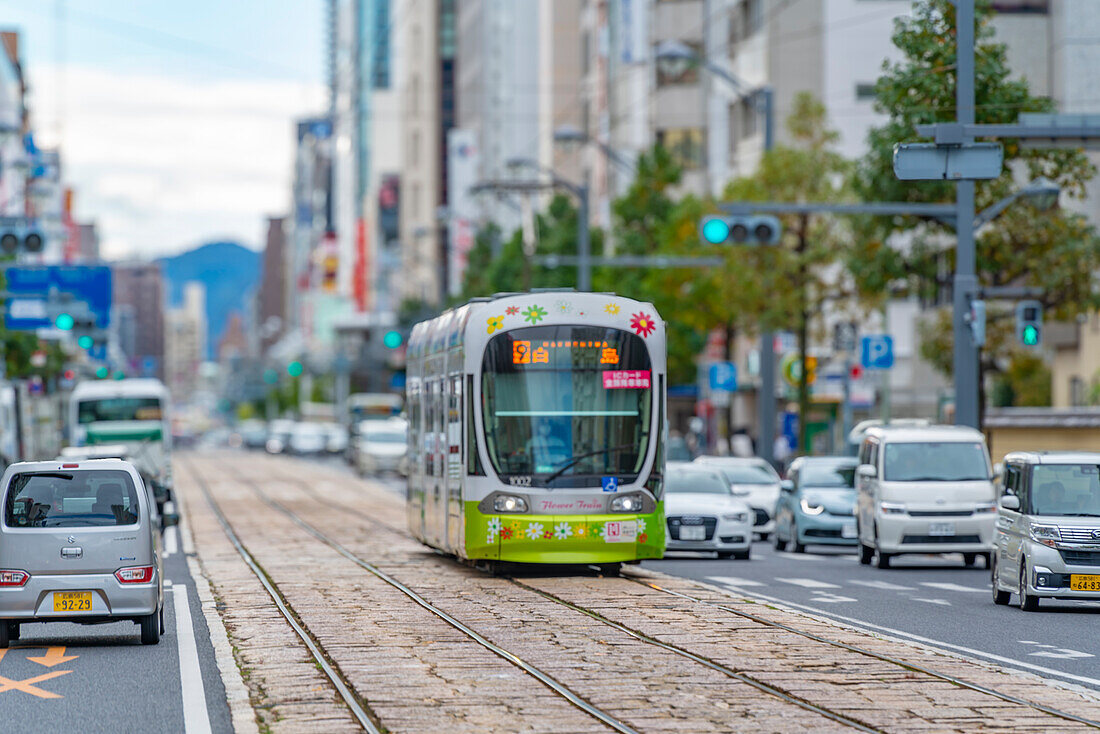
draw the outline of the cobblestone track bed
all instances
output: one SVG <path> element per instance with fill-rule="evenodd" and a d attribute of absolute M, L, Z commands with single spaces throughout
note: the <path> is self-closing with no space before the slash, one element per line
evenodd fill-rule
<path fill-rule="evenodd" d="M 396 536 L 389 530 L 364 536 L 361 528 L 349 530 L 344 523 L 327 529 L 340 538 L 330 540 L 355 554 L 368 554 L 374 563 L 400 578 L 444 610 L 466 622 L 494 642 L 533 663 L 599 707 L 641 731 L 770 731 L 852 731 L 842 716 L 839 722 L 807 708 L 802 703 L 761 697 L 758 689 L 668 651 L 609 628 L 606 624 L 564 611 L 562 605 L 502 578 L 490 577 L 430 552 L 403 533 Z M 332 512 L 333 506 L 318 502 L 303 487 L 302 480 L 282 474 L 278 479 L 265 481 L 262 488 L 251 478 L 241 477 L 262 497 L 314 527 Z M 874 731 L 853 722 L 860 730 Z"/>
<path fill-rule="evenodd" d="M 999 730 L 1042 729 L 1062 731 L 1091 730 L 1100 710 L 1096 699 L 1054 686 L 1035 677 L 887 640 L 797 614 L 781 612 L 690 581 L 642 572 L 673 593 L 688 594 L 691 598 L 652 600 L 653 588 L 634 583 L 637 604 L 623 601 L 632 598 L 621 586 L 630 580 L 586 579 L 524 579 L 524 583 L 637 631 L 709 657 L 721 652 L 717 659 L 805 699 L 825 701 L 829 707 L 891 730 Z M 318 489 L 333 494 L 332 480 L 310 467 L 304 477 L 302 465 L 288 466 L 283 478 L 314 497 L 414 542 L 396 527 L 404 518 L 391 494 L 371 498 L 383 508 L 371 504 L 372 516 L 319 494 Z M 742 625 L 730 624 L 738 604 L 753 615 L 769 614 L 773 619 L 741 619 Z M 752 641 L 740 645 L 729 637 L 731 633 L 752 631 Z M 767 626 L 775 623 L 795 626 L 790 631 Z M 991 693 L 1021 699 L 1013 702 L 995 698 Z M 704 612 L 697 606 L 703 602 L 718 605 Z M 898 715 L 916 717 L 917 721 L 899 722 Z M 1082 718 L 1085 723 L 1066 721 L 1065 716 Z M 339 478 L 345 497 L 348 479 Z M 308 477 L 316 488 L 300 484 Z M 822 657 L 824 648 L 831 648 L 831 657 Z M 1054 698 L 1059 709 L 1046 707 Z"/>
<path fill-rule="evenodd" d="M 497 730 L 564 732 L 608 732 L 608 728 L 484 648 L 470 645 L 467 637 L 412 602 L 403 594 L 302 532 L 290 519 L 271 511 L 264 511 L 251 490 L 198 461 L 189 466 L 207 484 L 239 537 L 278 588 L 299 619 L 357 694 L 364 699 L 385 728 L 395 731 L 424 732 L 481 732 Z M 269 705 L 278 712 L 292 702 L 278 699 Z M 266 677 L 265 664 L 261 658 L 253 674 Z M 331 685 L 324 686 L 330 700 L 334 695 Z"/>

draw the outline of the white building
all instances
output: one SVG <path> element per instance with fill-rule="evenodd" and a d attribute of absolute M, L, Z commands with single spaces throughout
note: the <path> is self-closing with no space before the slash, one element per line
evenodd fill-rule
<path fill-rule="evenodd" d="M 189 282 L 184 285 L 182 305 L 168 309 L 165 314 L 165 363 L 164 367 L 165 381 L 176 403 L 188 404 L 200 385 L 199 368 L 205 359 L 206 349 L 206 294 L 204 284 L 197 282 Z"/>

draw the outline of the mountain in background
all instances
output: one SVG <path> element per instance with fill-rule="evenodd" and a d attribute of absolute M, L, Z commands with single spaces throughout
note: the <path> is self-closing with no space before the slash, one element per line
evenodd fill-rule
<path fill-rule="evenodd" d="M 251 312 L 250 303 L 259 281 L 261 265 L 261 254 L 233 242 L 211 242 L 175 256 L 160 259 L 169 307 L 176 308 L 182 304 L 184 285 L 190 281 L 198 281 L 206 287 L 207 358 L 212 359 L 219 340 L 229 322 L 232 312 L 247 314 Z"/>

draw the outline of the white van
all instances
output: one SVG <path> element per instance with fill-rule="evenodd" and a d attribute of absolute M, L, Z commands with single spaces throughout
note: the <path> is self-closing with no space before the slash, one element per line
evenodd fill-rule
<path fill-rule="evenodd" d="M 876 558 L 878 567 L 887 568 L 895 555 L 922 553 L 962 553 L 967 565 L 973 565 L 980 554 L 990 564 L 996 518 L 996 496 L 992 470 L 984 436 L 975 429 L 955 426 L 901 427 L 884 426 L 868 429 L 860 450 L 857 474 L 857 523 L 861 563 L 866 565 Z"/>

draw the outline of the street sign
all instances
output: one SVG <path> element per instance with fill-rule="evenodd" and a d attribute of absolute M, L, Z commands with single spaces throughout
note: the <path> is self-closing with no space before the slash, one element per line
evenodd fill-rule
<path fill-rule="evenodd" d="M 709 387 L 711 392 L 722 392 L 731 393 L 737 391 L 737 369 L 735 364 L 728 362 L 719 362 L 711 364 L 708 371 L 709 377 Z"/>
<path fill-rule="evenodd" d="M 5 309 L 5 327 L 14 330 L 32 330 L 55 326 L 50 318 L 50 306 L 67 301 L 73 305 L 73 312 L 79 313 L 86 309 L 96 328 L 105 329 L 109 327 L 112 298 L 110 267 L 104 266 L 88 266 L 66 265 L 62 266 L 41 266 L 13 267 L 6 270 L 7 288 L 11 295 Z M 56 303 L 51 304 L 51 293 Z"/>
<path fill-rule="evenodd" d="M 934 143 L 916 143 L 912 144 L 895 144 L 893 158 L 894 173 L 899 180 L 980 180 L 997 178 L 1001 174 L 1003 166 L 1003 149 L 1000 143 L 963 143 L 959 145 L 938 145 Z"/>
<path fill-rule="evenodd" d="M 833 348 L 835 352 L 848 353 L 855 351 L 858 333 L 857 323 L 853 322 L 839 322 L 834 325 L 834 339 Z"/>
<path fill-rule="evenodd" d="M 888 335 L 864 336 L 861 341 L 861 365 L 866 369 L 881 370 L 893 368 L 894 363 L 893 344 L 892 337 Z"/>

